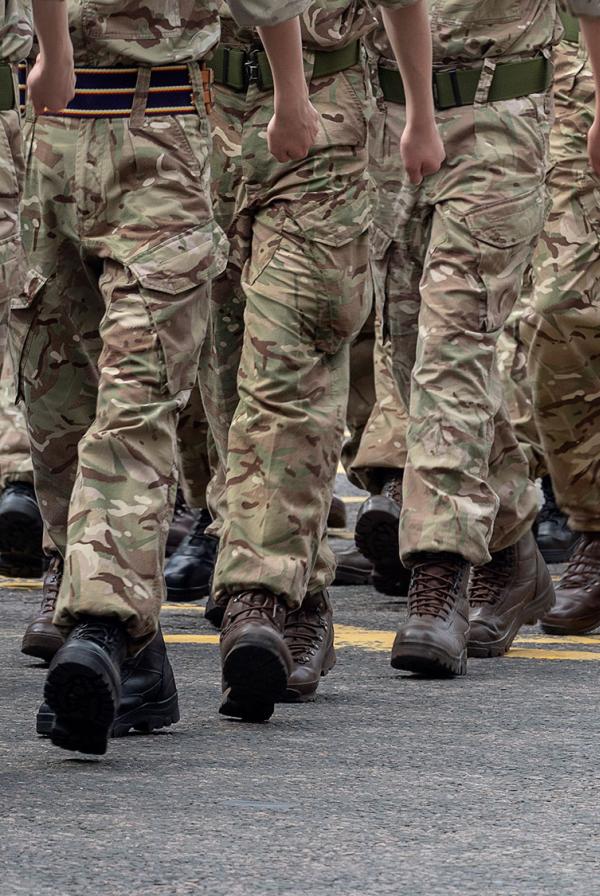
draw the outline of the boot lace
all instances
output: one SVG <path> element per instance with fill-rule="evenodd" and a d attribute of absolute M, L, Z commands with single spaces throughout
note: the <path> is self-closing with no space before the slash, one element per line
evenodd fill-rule
<path fill-rule="evenodd" d="M 75 630 L 75 636 L 82 639 L 94 641 L 106 650 L 111 652 L 111 648 L 120 646 L 123 642 L 123 633 L 118 624 L 91 618 L 90 619 L 80 622 Z"/>
<path fill-rule="evenodd" d="M 438 561 L 434 564 L 417 566 L 413 569 L 408 600 L 410 615 L 426 616 L 447 619 L 454 604 L 457 569 L 455 564 L 445 566 Z"/>
<path fill-rule="evenodd" d="M 581 538 L 577 543 L 557 586 L 558 589 L 569 588 L 578 588 L 587 586 L 591 577 L 600 578 L 600 556 L 597 556 L 585 550 L 590 544 L 585 538 Z"/>
<path fill-rule="evenodd" d="M 41 608 L 42 613 L 49 613 L 55 610 L 57 600 L 62 578 L 63 568 L 62 559 L 58 557 L 53 557 L 44 579 Z"/>
<path fill-rule="evenodd" d="M 260 621 L 267 621 L 271 624 L 276 624 L 277 617 L 282 610 L 275 596 L 267 592 L 249 591 L 240 593 L 231 598 L 228 607 L 228 616 L 235 616 L 234 622 L 238 622 L 242 616 L 244 622 L 249 620 Z M 238 610 L 235 614 L 231 611 Z"/>
<path fill-rule="evenodd" d="M 318 645 L 323 639 L 323 633 L 326 627 L 324 619 L 318 610 L 306 610 L 301 607 L 287 615 L 284 633 L 286 642 L 294 660 L 299 663 L 307 662 L 310 656 L 316 652 Z"/>
<path fill-rule="evenodd" d="M 477 606 L 496 603 L 508 585 L 513 568 L 513 551 L 509 548 L 494 554 L 490 563 L 473 569 L 469 586 L 469 602 L 471 606 Z"/>

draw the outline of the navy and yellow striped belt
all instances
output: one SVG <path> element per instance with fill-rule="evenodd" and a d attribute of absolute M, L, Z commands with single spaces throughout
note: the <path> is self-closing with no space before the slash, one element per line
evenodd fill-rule
<path fill-rule="evenodd" d="M 52 115 L 77 118 L 118 117 L 127 117 L 131 115 L 139 72 L 138 68 L 75 68 L 76 79 L 75 96 L 66 108 Z M 188 66 L 184 64 L 149 68 L 150 77 L 145 114 L 151 116 L 195 113 L 197 108 L 194 101 L 193 90 Z M 200 65 L 204 103 L 208 112 L 212 106 L 211 90 L 212 71 Z M 20 104 L 23 110 L 25 106 L 27 66 L 19 65 Z"/>

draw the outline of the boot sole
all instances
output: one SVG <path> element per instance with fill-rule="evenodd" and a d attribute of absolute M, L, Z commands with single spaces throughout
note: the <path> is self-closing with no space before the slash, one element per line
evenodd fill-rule
<path fill-rule="evenodd" d="M 573 543 L 570 548 L 561 550 L 558 549 L 544 550 L 538 545 L 538 547 L 543 558 L 547 564 L 553 564 L 566 563 L 570 558 L 574 545 Z"/>
<path fill-rule="evenodd" d="M 325 658 L 323 666 L 321 670 L 319 679 L 296 689 L 287 688 L 284 696 L 281 702 L 288 703 L 298 703 L 311 702 L 315 700 L 317 691 L 320 683 L 320 679 L 326 676 L 333 669 L 336 664 L 336 654 L 333 642 Z"/>
<path fill-rule="evenodd" d="M 105 661 L 85 650 L 72 649 L 69 654 L 53 666 L 49 671 L 44 690 L 44 698 L 55 716 L 50 735 L 53 744 L 63 749 L 89 754 L 102 755 L 106 753 L 109 734 L 114 721 L 119 701 Z"/>
<path fill-rule="evenodd" d="M 356 586 L 363 586 L 371 583 L 372 573 L 369 573 L 357 570 L 341 569 L 338 567 L 336 571 L 336 575 L 331 587 Z"/>
<path fill-rule="evenodd" d="M 516 618 L 508 632 L 503 638 L 490 642 L 473 641 L 469 640 L 467 647 L 469 657 L 476 658 L 489 658 L 503 656 L 508 652 L 516 636 L 523 625 L 534 625 L 540 619 L 555 605 L 555 594 L 551 579 L 541 594 L 537 596 L 534 602 L 530 605 L 523 605 L 520 615 Z"/>
<path fill-rule="evenodd" d="M 399 555 L 399 517 L 390 510 L 391 500 L 380 496 L 373 496 L 367 503 L 358 515 L 355 530 L 355 542 L 358 549 L 373 565 L 375 573 L 394 580 L 401 577 L 402 573 L 406 571 L 401 563 Z"/>
<path fill-rule="evenodd" d="M 237 644 L 227 655 L 223 664 L 223 678 L 226 689 L 219 713 L 251 722 L 265 722 L 273 715 L 275 703 L 281 701 L 286 692 L 289 672 L 282 658 L 273 650 L 263 644 L 246 640 Z"/>
<path fill-rule="evenodd" d="M 205 597 L 210 594 L 210 584 L 208 583 L 204 586 L 194 588 L 178 589 L 167 587 L 166 592 L 168 601 L 179 602 L 191 602 Z"/>
<path fill-rule="evenodd" d="M 167 700 L 154 703 L 148 703 L 116 719 L 111 731 L 110 737 L 117 738 L 126 736 L 131 729 L 141 733 L 149 734 L 156 730 L 168 727 L 180 721 L 180 715 L 177 693 Z M 55 716 L 53 712 L 44 712 L 38 711 L 36 718 L 36 734 L 44 736 L 50 736 Z"/>
<path fill-rule="evenodd" d="M 50 636 L 36 635 L 24 635 L 21 646 L 21 651 L 24 655 L 37 658 L 49 664 L 64 643 L 64 639 Z"/>
<path fill-rule="evenodd" d="M 593 632 L 600 626 L 600 617 L 586 622 L 573 622 L 568 625 L 555 624 L 542 621 L 541 626 L 542 631 L 547 634 L 559 636 L 577 635 L 581 635 Z"/>
<path fill-rule="evenodd" d="M 466 675 L 467 670 L 467 650 L 463 651 L 459 657 L 452 656 L 431 646 L 418 643 L 403 642 L 401 646 L 395 650 L 390 661 L 393 668 L 411 672 L 429 678 L 446 678 Z"/>

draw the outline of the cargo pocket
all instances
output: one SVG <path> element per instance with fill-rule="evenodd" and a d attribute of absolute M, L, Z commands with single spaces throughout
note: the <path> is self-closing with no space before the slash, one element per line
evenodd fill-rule
<path fill-rule="evenodd" d="M 210 284 L 227 266 L 228 244 L 223 232 L 213 221 L 205 226 L 180 234 L 157 246 L 141 253 L 129 260 L 126 266 L 137 284 L 158 343 L 161 361 L 164 370 L 165 390 L 173 395 L 192 388 L 197 376 L 198 354 L 206 333 L 209 310 Z"/>
<path fill-rule="evenodd" d="M 43 273 L 37 270 L 31 270 L 24 276 L 19 293 L 11 300 L 9 308 L 8 347 L 11 358 L 14 374 L 14 388 L 11 392 L 10 401 L 20 401 L 23 397 L 23 385 L 24 369 L 33 328 L 39 309 L 41 293 L 54 271 L 50 270 Z"/>
<path fill-rule="evenodd" d="M 531 260 L 536 243 L 542 231 L 549 206 L 544 188 L 539 188 L 513 199 L 499 201 L 466 214 L 465 218 L 467 226 L 478 247 L 477 272 L 488 296 L 481 325 L 483 331 L 488 332 L 498 330 L 504 325 L 520 294 L 524 275 Z"/>
<path fill-rule="evenodd" d="M 16 238 L 0 242 L 0 323 L 4 323 L 8 312 L 8 303 L 19 295 L 22 291 L 26 273 L 25 258 L 20 239 Z"/>
<path fill-rule="evenodd" d="M 317 305 L 315 327 L 315 345 L 318 350 L 328 354 L 336 354 L 343 344 L 354 340 L 362 328 L 371 311 L 373 295 L 370 286 L 369 253 L 369 230 L 371 210 L 367 186 L 360 182 L 342 196 L 327 197 L 322 201 L 312 201 L 285 219 L 285 233 L 302 239 L 304 250 L 314 273 Z"/>

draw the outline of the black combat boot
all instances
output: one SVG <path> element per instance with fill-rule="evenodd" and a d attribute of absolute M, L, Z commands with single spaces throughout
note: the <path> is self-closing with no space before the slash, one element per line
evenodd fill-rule
<path fill-rule="evenodd" d="M 204 532 L 212 520 L 207 510 L 201 510 L 196 519 L 189 533 L 182 541 L 165 565 L 165 577 L 168 601 L 193 601 L 208 595 L 218 552 L 218 539 Z"/>
<path fill-rule="evenodd" d="M 544 502 L 536 521 L 535 531 L 537 544 L 546 563 L 562 563 L 568 561 L 579 535 L 570 530 L 567 519 L 558 506 L 554 492 L 551 479 L 549 475 L 542 477 L 542 486 L 544 498 Z"/>
<path fill-rule="evenodd" d="M 92 754 L 105 754 L 107 743 L 121 699 L 121 668 L 126 656 L 126 638 L 124 625 L 113 618 L 88 616 L 81 618 L 52 660 L 44 688 L 44 699 L 55 716 L 50 735 L 52 742 L 60 748 Z"/>
<path fill-rule="evenodd" d="M 178 487 L 172 523 L 169 530 L 166 547 L 166 557 L 170 557 L 189 533 L 196 519 L 196 513 L 187 505 L 182 491 Z"/>
<path fill-rule="evenodd" d="M 0 574 L 30 577 L 39 577 L 44 571 L 44 558 L 42 550 L 43 524 L 33 486 L 27 482 L 15 481 L 7 484 L 0 496 L 0 551 L 1 559 Z"/>
<path fill-rule="evenodd" d="M 337 562 L 335 579 L 332 586 L 355 586 L 366 585 L 370 583 L 372 578 L 373 568 L 372 563 L 365 557 L 361 553 L 355 545 L 342 551 L 334 550 L 334 554 Z"/>
<path fill-rule="evenodd" d="M 178 722 L 180 718 L 177 689 L 173 671 L 168 656 L 162 632 L 160 628 L 155 637 L 137 656 L 124 661 L 122 668 L 122 693 L 121 700 L 111 732 L 111 737 L 123 737 L 132 729 L 146 733 L 166 727 Z M 45 702 L 40 708 L 37 715 L 36 726 L 37 734 L 50 735 L 55 716 Z"/>
<path fill-rule="evenodd" d="M 380 494 L 371 496 L 360 508 L 357 518 L 355 530 L 355 539 L 357 548 L 373 565 L 372 584 L 378 592 L 392 596 L 403 596 L 407 594 L 410 582 L 410 573 L 405 568 L 400 560 L 399 527 L 402 502 L 402 492 L 403 470 L 399 469 L 394 471 L 385 471 L 385 477 Z"/>
<path fill-rule="evenodd" d="M 413 568 L 408 598 L 409 618 L 399 629 L 392 650 L 391 664 L 394 668 L 406 670 L 431 677 L 442 677 L 467 674 L 467 647 L 469 628 L 468 591 L 470 564 L 460 556 L 448 553 L 423 553 Z"/>

